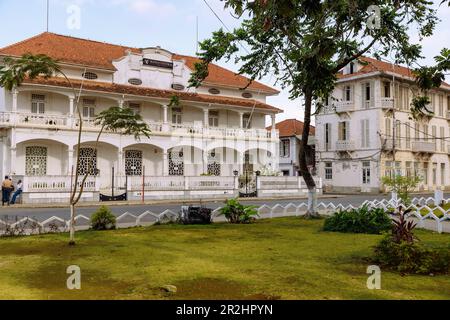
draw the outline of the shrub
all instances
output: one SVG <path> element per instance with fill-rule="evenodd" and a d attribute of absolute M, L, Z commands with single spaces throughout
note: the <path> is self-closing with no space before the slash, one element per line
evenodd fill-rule
<path fill-rule="evenodd" d="M 110 209 L 106 206 L 102 206 L 92 215 L 91 220 L 91 225 L 92 229 L 97 230 L 111 230 L 116 228 L 116 218 L 112 213 Z"/>
<path fill-rule="evenodd" d="M 449 251 L 426 248 L 418 242 L 408 242 L 403 240 L 399 242 L 394 241 L 392 236 L 388 234 L 375 248 L 374 263 L 384 266 L 396 271 L 403 273 L 428 274 L 433 273 L 446 273 L 449 271 L 450 263 L 450 255 Z"/>
<path fill-rule="evenodd" d="M 330 217 L 326 218 L 324 225 L 324 230 L 327 231 L 357 233 L 379 234 L 392 228 L 392 221 L 388 215 L 383 209 L 379 208 L 370 209 L 366 206 L 361 208 L 336 212 L 335 214 Z"/>
<path fill-rule="evenodd" d="M 392 177 L 386 176 L 382 178 L 382 183 L 391 191 L 396 192 L 405 205 L 409 205 L 411 201 L 410 197 L 410 193 L 415 190 L 422 179 L 417 176 L 408 176 L 396 175 Z"/>
<path fill-rule="evenodd" d="M 238 199 L 231 199 L 226 201 L 226 206 L 220 210 L 220 215 L 224 215 L 229 222 L 234 224 L 245 223 L 250 223 L 255 220 L 255 216 L 258 216 L 258 214 L 255 206 L 245 206 L 239 203 Z"/>
<path fill-rule="evenodd" d="M 416 224 L 412 221 L 407 221 L 405 213 L 400 214 L 399 220 L 394 220 L 391 234 L 386 236 L 375 248 L 374 257 L 374 262 L 380 265 L 385 266 L 399 272 L 404 273 L 428 274 L 433 273 L 447 273 L 450 266 L 450 250 L 439 250 L 426 248 L 420 244 L 419 239 L 413 234 Z"/>

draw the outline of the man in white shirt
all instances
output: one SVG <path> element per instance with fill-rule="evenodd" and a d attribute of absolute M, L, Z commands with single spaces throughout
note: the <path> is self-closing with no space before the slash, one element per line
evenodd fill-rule
<path fill-rule="evenodd" d="M 19 180 L 17 184 L 17 187 L 10 202 L 10 204 L 14 205 L 18 196 L 20 196 L 20 195 L 22 192 L 23 185 L 22 180 Z"/>

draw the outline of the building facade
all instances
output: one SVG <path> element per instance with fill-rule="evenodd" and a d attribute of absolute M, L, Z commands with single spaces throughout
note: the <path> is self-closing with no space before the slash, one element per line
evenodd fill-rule
<path fill-rule="evenodd" d="M 379 192 L 384 190 L 381 181 L 383 176 L 398 174 L 407 175 L 416 175 L 422 178 L 418 191 L 428 191 L 438 189 L 447 190 L 450 186 L 450 86 L 444 83 L 441 88 L 428 92 L 432 103 L 428 106 L 433 113 L 416 120 L 411 118 L 410 107 L 413 97 L 419 93 L 412 71 L 408 68 L 369 58 L 363 58 L 364 63 L 353 63 L 345 68 L 338 76 L 338 81 L 333 95 L 326 101 L 324 109 L 316 118 L 316 148 L 320 174 L 324 182 L 324 190 L 335 192 Z"/>
<path fill-rule="evenodd" d="M 188 80 L 198 58 L 175 54 L 158 47 L 142 49 L 132 48 L 49 33 L 44 33 L 0 50 L 0 64 L 3 57 L 18 57 L 26 53 L 45 54 L 57 60 L 75 88 L 75 94 L 68 82 L 60 75 L 47 79 L 26 80 L 24 84 L 11 92 L 0 87 L 0 174 L 24 180 L 24 200 L 29 202 L 42 201 L 43 197 L 55 201 L 66 201 L 72 185 L 70 181 L 76 168 L 78 119 L 77 106 L 82 114 L 83 127 L 79 173 L 89 175 L 86 185 L 85 201 L 95 199 L 98 193 L 114 192 L 114 187 L 135 190 L 135 197 L 141 197 L 140 190 L 148 197 L 179 196 L 186 194 L 180 190 L 198 190 L 198 195 L 216 189 L 223 195 L 222 189 L 234 187 L 234 176 L 246 170 L 256 171 L 262 166 L 270 166 L 278 170 L 278 131 L 265 129 L 266 118 L 270 117 L 273 124 L 280 110 L 266 103 L 266 97 L 278 94 L 277 90 L 254 81 L 244 90 L 250 80 L 217 65 L 210 65 L 209 75 L 200 88 L 188 88 Z M 97 114 L 113 106 L 126 106 L 140 113 L 152 131 L 150 139 L 144 138 L 137 140 L 133 137 L 109 132 L 102 134 L 99 145 L 94 144 L 100 129 L 93 123 Z M 169 102 L 174 95 L 178 96 L 180 105 L 170 107 Z"/>
<path fill-rule="evenodd" d="M 279 171 L 285 176 L 300 176 L 299 157 L 301 145 L 303 128 L 304 124 L 300 121 L 295 119 L 287 119 L 276 124 L 276 129 L 279 133 L 280 140 L 279 145 Z M 316 162 L 315 164 L 315 128 L 311 126 L 308 144 L 309 147 L 307 151 L 307 163 L 310 170 L 315 175 Z M 271 126 L 267 128 L 268 131 L 273 130 Z"/>

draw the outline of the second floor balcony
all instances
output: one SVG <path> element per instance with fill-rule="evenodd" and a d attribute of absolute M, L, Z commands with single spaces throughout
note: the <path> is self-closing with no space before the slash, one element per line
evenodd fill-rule
<path fill-rule="evenodd" d="M 355 103 L 352 101 L 341 101 L 336 104 L 336 112 L 339 113 L 350 112 L 355 110 Z"/>
<path fill-rule="evenodd" d="M 436 150 L 436 146 L 434 142 L 424 141 L 413 141 L 412 144 L 412 150 L 413 152 L 424 153 L 434 153 Z"/>
<path fill-rule="evenodd" d="M 256 128 L 250 129 L 225 127 L 219 126 L 205 126 L 202 122 L 181 124 L 175 124 L 167 122 L 147 121 L 146 122 L 153 134 L 160 135 L 173 134 L 181 136 L 201 136 L 219 138 L 233 138 L 244 139 L 248 138 L 255 139 L 279 139 L 279 131 L 275 130 L 269 131 L 265 129 L 260 129 Z M 44 129 L 71 130 L 78 129 L 80 120 L 76 117 L 71 117 L 67 115 L 40 114 L 17 112 L 0 112 L 0 127 L 18 127 Z M 95 119 L 83 119 L 83 130 L 90 131 L 99 131 L 101 127 L 95 126 Z"/>
<path fill-rule="evenodd" d="M 354 151 L 356 147 L 356 145 L 354 141 L 350 140 L 340 140 L 336 141 L 336 151 L 341 152 L 347 152 Z"/>

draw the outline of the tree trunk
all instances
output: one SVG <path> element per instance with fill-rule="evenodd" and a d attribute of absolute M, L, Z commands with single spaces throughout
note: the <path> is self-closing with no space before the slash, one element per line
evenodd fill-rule
<path fill-rule="evenodd" d="M 70 238 L 69 245 L 75 245 L 75 204 L 70 203 Z"/>
<path fill-rule="evenodd" d="M 305 90 L 305 104 L 304 125 L 302 135 L 301 145 L 299 158 L 300 172 L 307 186 L 308 190 L 308 208 L 305 217 L 308 218 L 314 218 L 319 216 L 316 209 L 316 185 L 314 180 L 311 174 L 308 169 L 306 153 L 308 149 L 308 144 L 310 128 L 311 118 L 312 98 L 312 94 L 310 90 Z"/>

